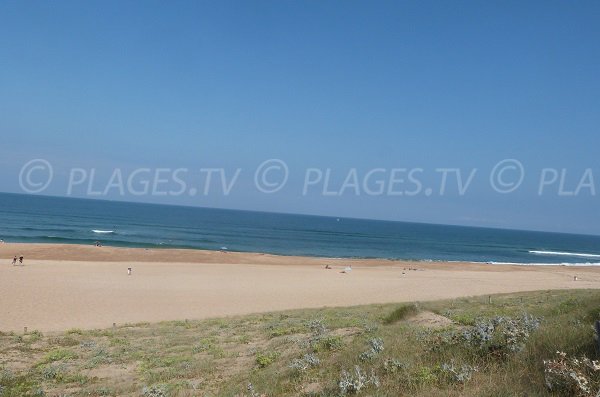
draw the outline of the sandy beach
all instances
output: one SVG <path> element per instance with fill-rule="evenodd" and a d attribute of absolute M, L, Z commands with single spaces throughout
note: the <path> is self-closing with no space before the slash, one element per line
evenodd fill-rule
<path fill-rule="evenodd" d="M 187 250 L 99 247 L 72 245 L 17 244 L 0 244 L 0 331 L 19 331 L 26 327 L 30 330 L 57 331 L 76 327 L 85 329 L 110 327 L 114 323 L 119 324 L 168 320 L 196 319 L 300 308 L 310 308 L 410 301 L 422 301 L 488 294 L 550 289 L 600 288 L 600 268 L 590 267 L 486 265 L 482 264 L 405 262 L 385 260 L 356 260 L 277 256 L 264 254 Z M 11 266 L 13 255 L 24 255 L 24 266 Z M 348 274 L 340 273 L 344 268 L 351 265 L 353 270 Z M 131 277 L 126 273 L 129 266 L 133 269 Z M 324 270 L 326 263 L 334 269 Z"/>

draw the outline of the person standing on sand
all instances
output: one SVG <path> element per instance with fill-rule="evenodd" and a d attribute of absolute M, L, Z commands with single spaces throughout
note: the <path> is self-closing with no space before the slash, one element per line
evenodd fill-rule
<path fill-rule="evenodd" d="M 23 262 L 24 256 L 23 258 L 22 254 L 19 258 L 19 262 L 22 266 Z"/>
<path fill-rule="evenodd" d="M 16 265 L 17 257 L 18 256 L 14 256 L 12 263 L 13 267 L 14 266 Z"/>

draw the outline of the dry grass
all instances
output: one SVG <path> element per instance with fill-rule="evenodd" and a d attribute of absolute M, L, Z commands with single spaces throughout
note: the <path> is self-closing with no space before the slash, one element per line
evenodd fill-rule
<path fill-rule="evenodd" d="M 490 305 L 486 296 L 458 300 L 421 303 L 418 309 L 451 319 L 444 328 L 410 321 L 417 311 L 414 305 L 375 305 L 345 308 L 294 311 L 200 321 L 182 321 L 153 324 L 133 324 L 105 330 L 70 330 L 63 333 L 43 335 L 37 332 L 21 335 L 10 333 L 0 334 L 0 396 L 229 396 L 336 396 L 341 394 L 339 380 L 362 382 L 357 395 L 402 396 L 504 396 L 548 394 L 544 381 L 543 360 L 553 358 L 556 350 L 596 358 L 592 327 L 593 321 L 600 318 L 600 291 L 592 290 L 536 292 L 495 296 Z M 525 312 L 543 318 L 540 327 L 527 338 L 522 350 L 506 353 L 492 343 L 484 348 L 477 348 L 451 339 L 482 319 L 497 316 L 520 316 Z M 345 392 L 354 393 L 352 386 Z"/>

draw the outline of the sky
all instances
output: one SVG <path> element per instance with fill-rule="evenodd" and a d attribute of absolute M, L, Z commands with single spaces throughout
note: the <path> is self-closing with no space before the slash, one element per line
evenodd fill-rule
<path fill-rule="evenodd" d="M 600 75 L 600 2 L 510 1 L 501 2 L 423 1 L 248 1 L 198 2 L 72 1 L 38 2 L 4 1 L 0 3 L 0 135 L 3 153 L 0 159 L 0 192 L 31 193 L 23 184 L 23 174 L 40 186 L 44 170 L 22 171 L 31 160 L 42 159 L 52 166 L 52 182 L 37 194 L 379 219 L 595 234 L 600 234 Z M 139 193 L 145 178 L 163 187 L 167 194 Z M 178 168 L 186 189 L 172 177 Z M 216 169 L 210 183 L 205 179 L 210 169 Z M 232 187 L 226 194 L 220 176 Z M 274 193 L 276 183 L 286 182 Z"/>

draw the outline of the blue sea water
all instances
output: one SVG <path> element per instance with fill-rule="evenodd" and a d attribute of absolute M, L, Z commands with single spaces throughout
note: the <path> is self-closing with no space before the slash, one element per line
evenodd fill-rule
<path fill-rule="evenodd" d="M 600 236 L 564 234 L 369 220 L 215 209 L 24 195 L 1 193 L 0 198 L 0 238 L 7 242 L 25 242 L 91 244 L 99 240 L 105 245 L 156 248 L 162 247 L 273 253 L 283 255 L 304 255 L 309 256 L 459 261 L 536 264 L 600 264 Z"/>

